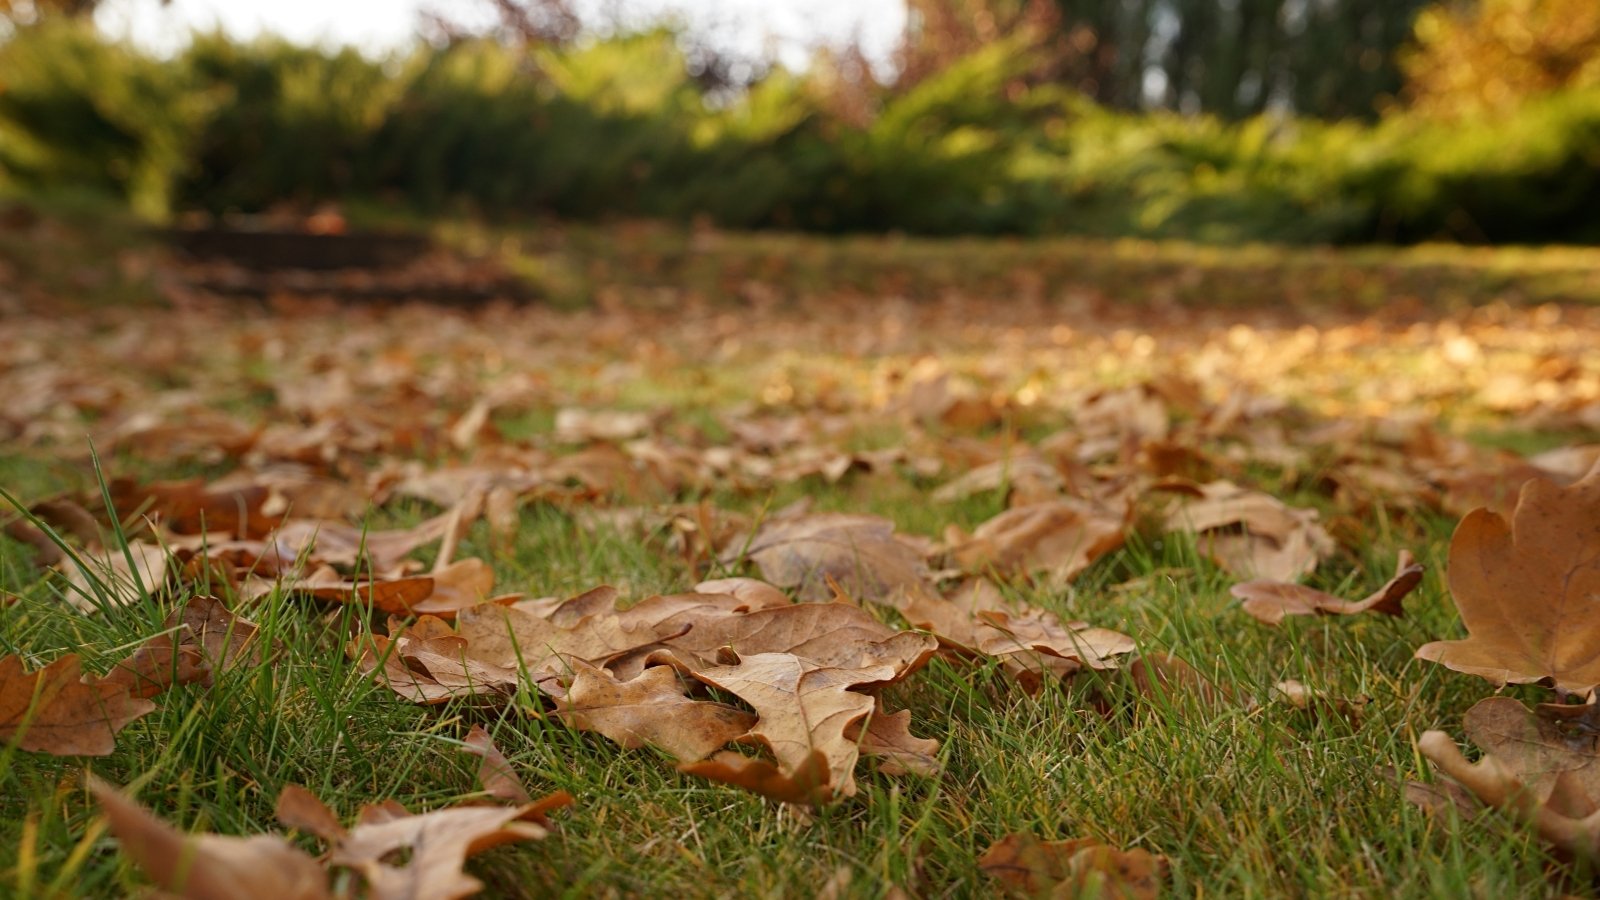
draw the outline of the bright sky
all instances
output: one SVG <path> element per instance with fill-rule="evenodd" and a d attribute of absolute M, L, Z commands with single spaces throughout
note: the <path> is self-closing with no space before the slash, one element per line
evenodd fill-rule
<path fill-rule="evenodd" d="M 419 11 L 432 10 L 460 22 L 492 21 L 485 0 L 169 0 L 104 0 L 95 17 L 103 30 L 163 52 L 178 48 L 191 31 L 217 28 L 242 39 L 270 31 L 295 41 L 352 44 L 375 53 L 403 45 L 415 35 Z M 898 0 L 577 0 L 578 10 L 594 22 L 619 12 L 625 21 L 675 14 L 692 28 L 714 35 L 716 44 L 751 54 L 771 47 L 787 66 L 803 66 L 814 46 L 840 43 L 858 35 L 870 59 L 887 59 L 905 19 L 904 5 Z"/>

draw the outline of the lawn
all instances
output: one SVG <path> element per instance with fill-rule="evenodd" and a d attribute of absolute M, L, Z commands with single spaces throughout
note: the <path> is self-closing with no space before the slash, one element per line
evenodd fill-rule
<path fill-rule="evenodd" d="M 491 262 L 421 261 L 418 274 L 493 265 L 532 280 L 544 300 L 459 306 L 341 301 L 337 280 L 215 297 L 216 269 L 180 263 L 118 227 L 49 219 L 9 224 L 0 244 L 12 287 L 0 290 L 0 484 L 15 501 L 0 541 L 0 650 L 34 670 L 71 652 L 101 676 L 156 634 L 190 597 L 214 596 L 257 626 L 254 651 L 195 682 L 165 688 L 102 757 L 28 752 L 14 735 L 0 752 L 0 892 L 22 896 L 125 896 L 148 882 L 111 836 L 84 779 L 90 771 L 184 830 L 246 836 L 278 831 L 312 854 L 324 845 L 274 814 L 281 790 L 302 784 L 348 823 L 363 805 L 394 799 L 414 812 L 492 801 L 464 742 L 481 725 L 533 796 L 569 792 L 544 838 L 476 854 L 466 868 L 494 896 L 973 896 L 1003 889 L 978 860 L 1005 835 L 1090 839 L 1166 857 L 1162 888 L 1178 896 L 1513 896 L 1594 890 L 1590 868 L 1550 851 L 1533 829 L 1496 810 L 1429 811 L 1407 802 L 1407 782 L 1440 780 L 1414 743 L 1432 728 L 1466 743 L 1462 716 L 1497 685 L 1412 656 L 1421 645 L 1465 633 L 1446 581 L 1452 529 L 1478 505 L 1508 511 L 1528 476 L 1576 482 L 1599 441 L 1600 254 L 1585 250 L 1222 251 L 1176 245 L 814 239 L 673 232 L 642 226 L 582 231 L 446 230 L 452 246 L 494 254 Z M 1068 652 L 953 638 L 884 685 L 861 676 L 878 710 L 908 710 L 914 737 L 938 742 L 928 766 L 862 752 L 851 796 L 835 777 L 795 805 L 680 769 L 681 757 L 655 746 L 626 748 L 564 715 L 526 649 L 505 688 L 419 706 L 363 670 L 360 645 L 407 626 L 383 612 L 375 584 L 444 569 L 440 554 L 491 568 L 494 595 L 564 599 L 609 584 L 622 608 L 722 577 L 763 578 L 808 601 L 838 590 L 890 633 L 910 629 L 925 603 L 983 590 L 1009 617 L 1086 623 L 1131 639 L 1098 667 Z M 359 552 L 319 598 L 290 565 L 277 580 L 214 550 L 229 520 L 301 518 L 327 531 L 297 548 L 308 566 L 337 532 L 369 537 L 446 515 L 478 491 L 465 531 L 405 548 L 389 565 Z M 1248 615 L 1231 587 L 1268 572 L 1353 599 L 1388 580 L 1403 550 L 1426 568 L 1400 614 L 1291 616 L 1275 627 Z M 853 543 L 845 561 L 798 540 L 798 563 L 762 555 L 764 534 L 832 512 L 892 522 L 895 567 Z M 767 714 L 721 678 L 737 658 L 721 647 L 679 670 L 694 700 Z M 1283 529 L 1246 516 L 1184 528 L 1182 512 L 1226 480 Z M 182 559 L 122 584 L 91 560 L 125 570 L 127 541 L 186 548 Z M 1080 518 L 1043 533 L 985 527 L 1005 513 L 1056 502 Z M 38 532 L 57 532 L 97 577 L 52 570 Z M 1164 682 L 1149 675 L 1168 654 L 1192 666 Z M 1526 684 L 1502 692 L 1531 703 L 1555 695 Z M 1277 686 L 1293 679 L 1316 695 L 1297 705 Z M 1084 521 L 1114 522 L 1090 552 Z M 356 891 L 361 879 L 342 867 L 333 886 Z M 544 674 L 571 690 L 571 665 Z"/>

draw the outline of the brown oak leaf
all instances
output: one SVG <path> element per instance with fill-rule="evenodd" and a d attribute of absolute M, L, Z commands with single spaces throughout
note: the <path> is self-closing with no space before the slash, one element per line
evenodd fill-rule
<path fill-rule="evenodd" d="M 564 657 L 573 657 L 599 664 L 687 631 L 691 624 L 671 618 L 684 607 L 714 602 L 715 595 L 690 595 L 683 605 L 664 611 L 659 603 L 637 613 L 638 606 L 622 614 L 615 610 L 616 591 L 609 588 L 600 588 L 552 605 L 542 601 L 521 601 L 505 607 L 483 604 L 463 610 L 457 616 L 459 635 L 471 644 L 475 658 L 513 669 L 523 666 L 536 678 L 565 671 Z"/>
<path fill-rule="evenodd" d="M 754 708 L 759 718 L 742 741 L 763 745 L 773 753 L 782 772 L 792 775 L 800 770 L 815 753 L 820 753 L 826 764 L 826 785 L 836 797 L 855 794 L 853 770 L 860 751 L 857 742 L 844 736 L 848 726 L 867 716 L 876 707 L 874 698 L 856 689 L 887 683 L 896 676 L 892 666 L 879 666 L 849 669 L 814 667 L 790 653 L 768 653 L 739 657 L 737 664 L 694 671 L 692 676 L 738 697 Z"/>
<path fill-rule="evenodd" d="M 1463 786 L 1485 804 L 1533 827 L 1542 838 L 1562 853 L 1572 857 L 1593 858 L 1600 854 L 1600 812 L 1593 811 L 1581 816 L 1565 811 L 1575 807 L 1580 810 L 1585 808 L 1562 790 L 1565 780 L 1558 775 L 1551 795 L 1542 802 L 1511 766 L 1492 754 L 1485 755 L 1476 763 L 1469 762 L 1462 754 L 1453 739 L 1444 732 L 1430 729 L 1417 740 L 1417 749 L 1448 776 Z"/>
<path fill-rule="evenodd" d="M 458 634 L 443 620 L 432 616 L 423 616 L 409 626 L 402 627 L 392 619 L 390 636 L 371 634 L 350 642 L 347 651 L 361 670 L 403 697 L 419 704 L 439 704 L 454 698 L 483 695 L 504 695 L 513 692 L 518 684 L 520 673 L 514 666 L 503 666 L 481 658 L 469 640 Z"/>
<path fill-rule="evenodd" d="M 116 733 L 138 718 L 156 709 L 150 700 L 130 696 L 127 684 L 82 675 L 79 656 L 71 653 L 32 673 L 25 673 L 22 659 L 17 656 L 0 657 L 0 743 L 14 742 L 24 750 L 60 755 L 106 756 L 114 750 Z"/>
<path fill-rule="evenodd" d="M 845 739 L 857 741 L 862 755 L 879 758 L 878 770 L 888 775 L 899 775 L 909 773 L 932 777 L 940 772 L 940 763 L 937 756 L 940 745 L 937 740 L 915 737 L 910 731 L 911 714 L 909 709 L 890 714 L 883 711 L 880 698 L 878 708 L 865 722 L 865 729 L 859 720 L 846 728 Z"/>
<path fill-rule="evenodd" d="M 836 513 L 820 513 L 775 518 L 761 527 L 748 541 L 734 540 L 725 561 L 734 563 L 740 550 L 757 564 L 766 580 L 781 587 L 795 588 L 803 599 L 825 599 L 832 594 L 830 584 L 836 584 L 853 596 L 876 603 L 912 585 L 922 584 L 928 573 L 921 554 L 894 536 L 894 523 L 879 517 Z"/>
<path fill-rule="evenodd" d="M 329 856 L 329 864 L 353 869 L 366 880 L 370 900 L 413 900 L 419 898 L 450 900 L 479 892 L 484 884 L 462 870 L 467 857 L 505 843 L 542 839 L 549 833 L 545 826 L 523 818 L 531 811 L 524 807 L 476 806 L 451 807 L 414 815 L 394 801 L 362 808 L 355 827 L 335 842 Z M 402 866 L 385 861 L 402 851 L 409 851 L 409 860 Z"/>
<path fill-rule="evenodd" d="M 1215 481 L 1186 491 L 1192 495 L 1167 515 L 1166 530 L 1195 532 L 1198 549 L 1227 571 L 1258 579 L 1292 582 L 1311 572 L 1322 558 L 1333 551 L 1335 543 L 1319 523 L 1315 510 L 1292 508 L 1266 493 L 1245 489 L 1227 481 Z"/>
<path fill-rule="evenodd" d="M 1429 643 L 1416 650 L 1416 656 L 1498 683 L 1548 683 L 1560 690 L 1582 695 L 1600 684 L 1600 631 L 1593 604 L 1600 595 L 1600 467 L 1565 489 L 1539 478 L 1525 483 L 1510 522 L 1486 509 L 1475 510 L 1463 518 L 1452 537 L 1447 575 L 1449 589 L 1469 633 L 1465 639 Z"/>
<path fill-rule="evenodd" d="M 1286 616 L 1331 615 L 1352 615 L 1370 611 L 1392 616 L 1403 616 L 1402 600 L 1420 584 L 1425 570 L 1408 551 L 1400 551 L 1396 574 L 1376 591 L 1360 601 L 1351 601 L 1302 585 L 1277 581 L 1257 580 L 1236 584 L 1229 592 L 1242 601 L 1244 612 L 1268 624 L 1279 625 Z"/>
<path fill-rule="evenodd" d="M 1600 735 L 1583 722 L 1568 719 L 1544 706 L 1534 711 L 1511 697 L 1491 697 L 1477 703 L 1464 717 L 1465 732 L 1476 745 L 1506 766 L 1529 791 L 1534 801 L 1564 815 L 1580 819 L 1600 812 Z M 1578 712 L 1589 712 L 1591 707 L 1578 707 Z"/>
<path fill-rule="evenodd" d="M 531 795 L 513 770 L 509 761 L 494 743 L 487 731 L 480 725 L 474 725 L 464 740 L 466 750 L 482 758 L 477 776 L 485 792 L 498 799 L 516 805 L 533 803 Z"/>
<path fill-rule="evenodd" d="M 151 697 L 176 685 L 194 683 L 209 685 L 215 673 L 243 664 L 252 664 L 261 657 L 256 643 L 257 625 L 233 615 L 221 601 L 208 596 L 197 595 L 169 614 L 165 622 L 166 631 L 148 640 L 129 656 L 115 665 L 104 680 L 111 683 L 125 684 L 134 697 Z"/>
<path fill-rule="evenodd" d="M 245 837 L 183 833 L 164 822 L 108 784 L 90 775 L 88 787 L 105 813 L 122 849 L 157 886 L 173 895 L 198 900 L 221 900 L 225 898 L 269 897 L 278 900 L 327 900 L 333 896 L 328 889 L 328 875 L 315 859 L 278 836 L 267 834 Z"/>
<path fill-rule="evenodd" d="M 563 698 L 557 700 L 557 717 L 578 730 L 597 732 L 628 749 L 648 744 L 658 747 L 683 761 L 698 761 L 749 731 L 756 721 L 755 714 L 721 703 L 691 699 L 685 693 L 677 670 L 667 665 L 650 666 L 630 680 L 622 681 L 608 671 L 578 659 L 571 659 L 573 678 Z"/>
<path fill-rule="evenodd" d="M 1123 546 L 1130 506 L 1119 512 L 1079 500 L 1065 498 L 1012 508 L 978 526 L 969 539 L 952 549 L 952 557 L 968 572 L 992 570 L 1002 573 L 1042 573 L 1047 583 L 1064 585 L 1101 557 Z"/>
<path fill-rule="evenodd" d="M 306 789 L 291 784 L 280 795 L 276 811 L 281 822 L 317 835 L 331 845 L 326 864 L 353 869 L 366 881 L 367 892 L 363 896 L 377 900 L 415 900 L 421 898 L 452 900 L 481 891 L 483 884 L 463 871 L 466 858 L 504 843 L 541 839 L 549 834 L 544 813 L 569 803 L 571 798 L 562 791 L 535 803 L 512 806 L 455 806 L 415 815 L 393 800 L 362 807 L 355 826 L 345 830 L 331 810 Z"/>
<path fill-rule="evenodd" d="M 1016 892 L 1030 896 L 1051 897 L 1091 897 L 1124 900 L 1145 900 L 1159 896 L 1166 880 L 1169 865 L 1166 857 L 1141 849 L 1119 850 L 1091 837 L 1059 841 L 1042 841 L 1032 835 L 1013 833 L 994 843 L 978 861 L 979 868 Z"/>
<path fill-rule="evenodd" d="M 976 639 L 978 649 L 987 654 L 1001 658 L 1029 689 L 1037 686 L 1037 676 L 1047 674 L 1063 678 L 1083 666 L 1097 669 L 1115 669 L 1119 664 L 1115 658 L 1131 652 L 1137 647 L 1131 637 L 1108 629 L 1093 627 L 1084 622 L 1064 622 L 1054 612 L 1026 606 L 1018 612 L 1009 613 L 1001 610 L 987 610 L 977 613 Z"/>

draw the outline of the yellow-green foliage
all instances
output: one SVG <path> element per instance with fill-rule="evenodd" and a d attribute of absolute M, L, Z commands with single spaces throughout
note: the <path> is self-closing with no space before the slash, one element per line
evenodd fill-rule
<path fill-rule="evenodd" d="M 929 233 L 1066 233 L 1188 238 L 1208 241 L 1591 240 L 1600 236 L 1589 210 L 1600 207 L 1600 88 L 1569 90 L 1534 99 L 1495 116 L 1451 119 L 1397 112 L 1373 124 L 1262 116 L 1242 121 L 1109 111 L 1057 85 L 1035 83 L 1031 45 L 1010 39 L 979 49 L 904 92 L 868 95 L 868 116 L 840 114 L 821 73 L 775 72 L 743 94 L 709 99 L 688 75 L 674 35 L 662 30 L 529 54 L 492 42 L 463 42 L 380 59 L 271 42 L 242 44 L 207 35 L 175 59 L 161 62 L 63 24 L 23 30 L 0 46 L 0 184 L 27 190 L 91 189 L 109 193 L 152 216 L 177 208 L 257 210 L 282 201 L 360 200 L 428 213 L 458 207 L 494 216 L 707 218 L 728 226 Z"/>
<path fill-rule="evenodd" d="M 1474 4 L 1440 3 L 1423 11 L 1415 23 L 1415 46 L 1400 57 L 1413 107 L 1428 114 L 1455 117 L 1514 111 L 1530 98 L 1569 89 L 1600 87 L 1600 4 L 1590 0 L 1481 0 Z"/>

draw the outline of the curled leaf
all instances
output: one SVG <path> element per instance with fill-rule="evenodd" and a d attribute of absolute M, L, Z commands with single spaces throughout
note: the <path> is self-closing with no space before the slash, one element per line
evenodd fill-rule
<path fill-rule="evenodd" d="M 1331 615 L 1353 615 L 1369 611 L 1395 616 L 1403 616 L 1402 599 L 1413 591 L 1421 581 L 1425 570 L 1406 550 L 1400 552 L 1395 576 L 1363 600 L 1351 601 L 1298 584 L 1261 580 L 1240 583 L 1231 588 L 1230 593 L 1242 601 L 1246 613 L 1270 625 L 1279 625 L 1286 616 Z"/>

